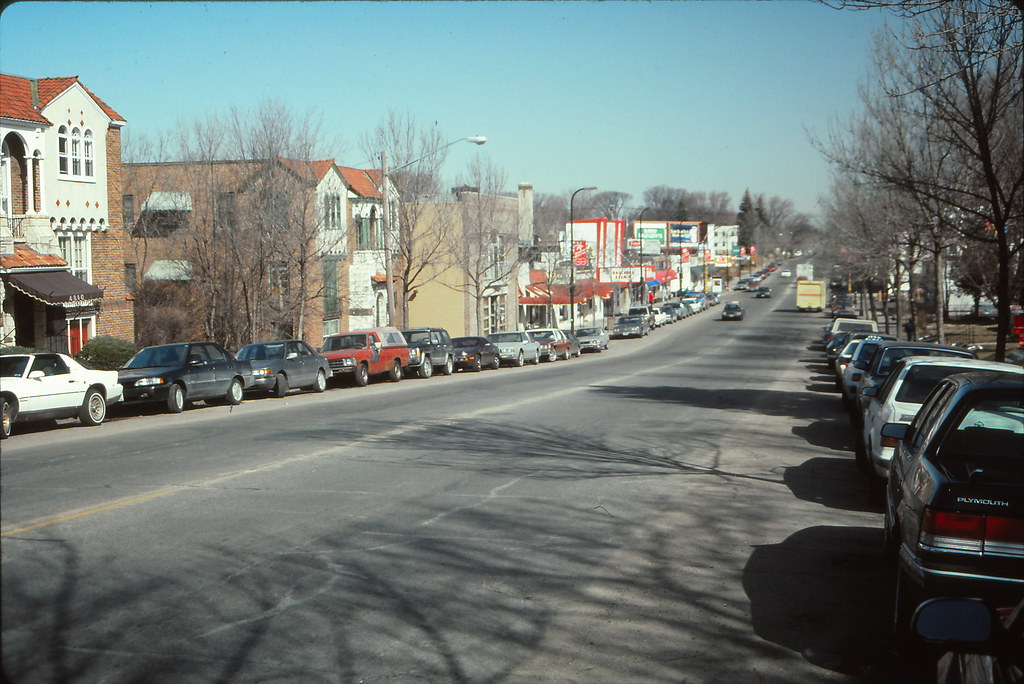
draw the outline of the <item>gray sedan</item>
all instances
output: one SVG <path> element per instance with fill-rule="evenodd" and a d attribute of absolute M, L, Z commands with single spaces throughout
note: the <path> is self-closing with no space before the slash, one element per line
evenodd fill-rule
<path fill-rule="evenodd" d="M 608 332 L 602 327 L 585 327 L 576 329 L 576 336 L 579 341 L 581 351 L 592 351 L 599 352 L 608 348 L 610 337 Z"/>
<path fill-rule="evenodd" d="M 250 344 L 241 348 L 236 356 L 238 360 L 250 362 L 254 378 L 254 384 L 250 389 L 254 391 L 268 392 L 278 397 L 284 397 L 292 387 L 307 387 L 316 392 L 323 392 L 332 373 L 327 359 L 301 340 L 279 340 Z"/>

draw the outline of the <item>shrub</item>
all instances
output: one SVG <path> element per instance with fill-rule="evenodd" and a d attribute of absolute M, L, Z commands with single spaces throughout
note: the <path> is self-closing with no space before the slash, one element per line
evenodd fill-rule
<path fill-rule="evenodd" d="M 23 354 L 40 353 L 41 350 L 37 350 L 37 349 L 14 345 L 12 346 L 0 347 L 0 354 Z"/>
<path fill-rule="evenodd" d="M 97 336 L 85 344 L 75 357 L 76 360 L 90 368 L 98 370 L 116 370 L 125 364 L 134 354 L 137 350 L 134 344 L 121 339 L 109 336 Z"/>

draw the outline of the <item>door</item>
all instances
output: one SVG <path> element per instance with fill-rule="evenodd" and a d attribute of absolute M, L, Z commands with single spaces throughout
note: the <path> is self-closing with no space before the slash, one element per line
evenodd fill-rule
<path fill-rule="evenodd" d="M 87 385 L 84 380 L 73 377 L 68 367 L 62 358 L 55 354 L 40 354 L 35 357 L 29 370 L 30 376 L 28 384 L 31 389 L 31 398 L 27 397 L 22 402 L 26 412 L 70 410 L 81 405 Z"/>
<path fill-rule="evenodd" d="M 204 344 L 191 344 L 189 348 L 187 358 L 186 384 L 188 397 L 196 399 L 212 396 L 215 380 L 215 371 Z"/>
<path fill-rule="evenodd" d="M 205 343 L 201 345 L 209 358 L 210 370 L 210 384 L 208 390 L 210 397 L 220 397 L 226 394 L 230 383 L 236 374 L 235 364 L 227 352 L 217 344 L 211 343 Z"/>

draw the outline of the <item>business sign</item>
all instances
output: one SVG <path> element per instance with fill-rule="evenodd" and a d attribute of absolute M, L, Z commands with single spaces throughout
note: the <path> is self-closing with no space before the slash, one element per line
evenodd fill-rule
<path fill-rule="evenodd" d="M 626 240 L 627 248 L 631 250 L 637 250 L 641 248 L 641 240 L 636 238 L 630 238 Z"/>
<path fill-rule="evenodd" d="M 635 224 L 635 235 L 644 240 L 657 240 L 664 244 L 666 240 L 666 228 L 664 224 L 654 225 L 646 225 L 642 223 L 640 224 Z"/>
<path fill-rule="evenodd" d="M 572 257 L 574 266 L 578 267 L 587 266 L 589 262 L 587 245 L 587 241 L 583 240 L 575 240 L 573 243 L 573 253 Z"/>
<path fill-rule="evenodd" d="M 711 249 L 704 249 L 704 263 L 713 263 L 712 251 Z"/>
<path fill-rule="evenodd" d="M 685 264 L 689 263 L 690 259 L 690 251 L 686 249 L 681 251 L 681 263 Z"/>
<path fill-rule="evenodd" d="M 671 245 L 676 246 L 691 244 L 696 244 L 699 240 L 699 221 L 687 221 L 683 222 L 672 222 L 668 223 L 669 239 Z"/>
<path fill-rule="evenodd" d="M 655 273 L 653 266 L 647 265 L 642 266 L 627 266 L 603 268 L 598 269 L 598 281 L 604 283 L 635 283 L 654 279 Z"/>
<path fill-rule="evenodd" d="M 738 245 L 732 245 L 731 250 L 732 256 L 737 257 L 743 256 L 743 248 Z"/>
<path fill-rule="evenodd" d="M 714 257 L 714 262 L 717 267 L 730 267 L 732 260 L 729 255 L 719 255 Z"/>
<path fill-rule="evenodd" d="M 756 245 L 751 245 L 750 248 L 750 256 L 755 258 L 756 254 Z"/>

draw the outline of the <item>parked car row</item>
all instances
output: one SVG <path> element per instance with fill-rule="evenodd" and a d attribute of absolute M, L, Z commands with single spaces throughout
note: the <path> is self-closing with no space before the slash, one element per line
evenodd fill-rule
<path fill-rule="evenodd" d="M 347 380 L 360 387 L 379 377 L 395 383 L 408 376 L 429 378 L 436 373 L 450 375 L 458 370 L 473 372 L 578 357 L 584 352 L 598 353 L 608 348 L 612 337 L 647 335 L 645 316 L 624 316 L 619 319 L 638 321 L 637 334 L 621 335 L 619 324 L 610 332 L 599 326 L 583 326 L 575 332 L 552 328 L 500 332 L 487 336 L 450 337 L 444 328 L 429 327 L 401 330 L 387 326 L 326 335 L 318 351 L 302 340 L 272 340 L 245 345 L 234 354 L 213 342 L 186 342 L 142 348 L 117 371 L 92 371 L 63 353 L 25 353 L 0 356 L 0 409 L 3 439 L 10 436 L 16 423 L 76 417 L 85 425 L 100 425 L 107 417 L 107 408 L 114 404 L 152 404 L 174 414 L 184 411 L 193 401 L 238 405 L 247 395 L 283 397 L 295 390 L 325 392 L 329 383 Z M 644 311 L 664 322 L 670 322 L 693 312 L 690 307 L 676 303 Z"/>
<path fill-rule="evenodd" d="M 915 634 L 927 638 L 929 622 L 937 621 L 939 608 L 928 608 L 941 596 L 951 607 L 964 606 L 963 598 L 985 603 L 987 619 L 1020 605 L 1024 594 L 1024 367 L 977 359 L 974 351 L 947 345 L 893 340 L 878 333 L 873 321 L 837 318 L 825 333 L 825 341 L 839 340 L 831 349 L 830 358 L 856 437 L 856 461 L 874 498 L 884 497 L 884 554 L 895 564 L 896 594 L 891 622 L 897 645 Z M 983 643 L 970 648 L 983 653 Z"/>

